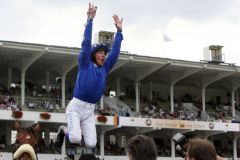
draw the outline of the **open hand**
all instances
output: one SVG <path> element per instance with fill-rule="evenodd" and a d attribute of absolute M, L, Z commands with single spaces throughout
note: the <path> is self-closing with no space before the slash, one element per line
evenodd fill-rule
<path fill-rule="evenodd" d="M 89 3 L 89 7 L 87 13 L 88 19 L 94 19 L 94 18 L 96 15 L 97 6 L 92 5 L 94 4 Z"/>
<path fill-rule="evenodd" d="M 120 30 L 122 30 L 122 26 L 123 18 L 120 19 L 118 16 L 119 15 L 113 15 L 114 22 L 117 29 L 118 30 L 122 31 Z"/>

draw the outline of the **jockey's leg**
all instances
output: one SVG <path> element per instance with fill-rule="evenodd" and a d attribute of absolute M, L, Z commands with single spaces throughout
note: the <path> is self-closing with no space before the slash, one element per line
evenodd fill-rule
<path fill-rule="evenodd" d="M 88 118 L 83 121 L 82 121 L 81 125 L 83 137 L 84 137 L 85 145 L 86 147 L 93 148 L 95 147 L 97 142 L 96 133 L 96 131 L 95 120 L 94 111 Z"/>
<path fill-rule="evenodd" d="M 80 120 L 81 114 L 80 116 L 81 110 L 80 112 L 79 107 L 75 102 L 74 104 L 74 100 L 71 100 L 66 110 L 67 120 L 68 132 L 66 134 L 66 138 L 68 138 L 70 142 L 76 144 L 80 144 L 81 142 L 82 137 L 80 125 Z"/>

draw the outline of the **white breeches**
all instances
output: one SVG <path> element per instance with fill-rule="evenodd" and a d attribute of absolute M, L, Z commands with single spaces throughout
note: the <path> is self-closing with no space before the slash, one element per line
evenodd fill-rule
<path fill-rule="evenodd" d="M 69 103 L 66 109 L 67 122 L 69 135 L 69 139 L 71 143 L 80 144 L 83 136 L 84 138 L 85 143 L 86 147 L 94 148 L 96 145 L 97 140 L 96 135 L 95 119 L 94 112 L 95 108 L 95 104 L 88 103 L 80 100 L 76 98 L 73 98 Z"/>

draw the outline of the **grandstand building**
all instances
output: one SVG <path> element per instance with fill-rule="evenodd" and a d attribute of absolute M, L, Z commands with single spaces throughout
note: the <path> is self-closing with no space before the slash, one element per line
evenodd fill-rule
<path fill-rule="evenodd" d="M 98 144 L 94 151 L 96 155 L 107 160 L 122 160 L 127 159 L 124 148 L 127 140 L 137 134 L 145 134 L 153 138 L 157 145 L 159 159 L 181 159 L 175 152 L 175 143 L 172 139 L 173 135 L 179 132 L 189 137 L 204 137 L 213 142 L 219 155 L 228 158 L 235 158 L 240 157 L 239 151 L 240 145 L 238 140 L 240 128 L 239 123 L 240 110 L 239 103 L 240 67 L 225 63 L 217 50 L 223 46 L 212 46 L 208 48 L 212 54 L 211 58 L 200 62 L 196 62 L 164 58 L 142 56 L 129 54 L 128 52 L 121 52 L 118 62 L 110 72 L 107 83 L 106 91 L 96 108 L 96 117 Z M 7 160 L 12 159 L 12 144 L 16 138 L 16 132 L 14 128 L 14 122 L 17 118 L 23 126 L 28 126 L 39 121 L 41 127 L 40 138 L 45 142 L 39 145 L 39 160 L 55 160 L 66 159 L 67 155 L 72 155 L 77 159 L 83 152 L 88 152 L 88 148 L 72 146 L 66 142 L 62 148 L 61 154 L 54 152 L 51 148 L 51 144 L 56 138 L 56 133 L 59 126 L 66 123 L 65 114 L 65 108 L 71 98 L 78 67 L 77 60 L 80 48 L 71 48 L 67 47 L 5 41 L 0 41 L 0 158 Z M 12 113 L 21 110 L 22 115 L 18 117 Z M 47 111 L 49 117 L 40 116 Z"/>

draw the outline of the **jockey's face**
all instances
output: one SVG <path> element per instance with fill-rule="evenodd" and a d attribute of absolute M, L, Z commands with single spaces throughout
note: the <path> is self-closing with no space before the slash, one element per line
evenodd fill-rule
<path fill-rule="evenodd" d="M 32 160 L 30 155 L 28 154 L 30 153 L 23 153 L 19 160 Z"/>
<path fill-rule="evenodd" d="M 103 51 L 99 51 L 95 53 L 95 56 L 96 64 L 101 67 L 102 66 L 103 66 L 105 61 L 106 55 L 107 54 Z"/>

